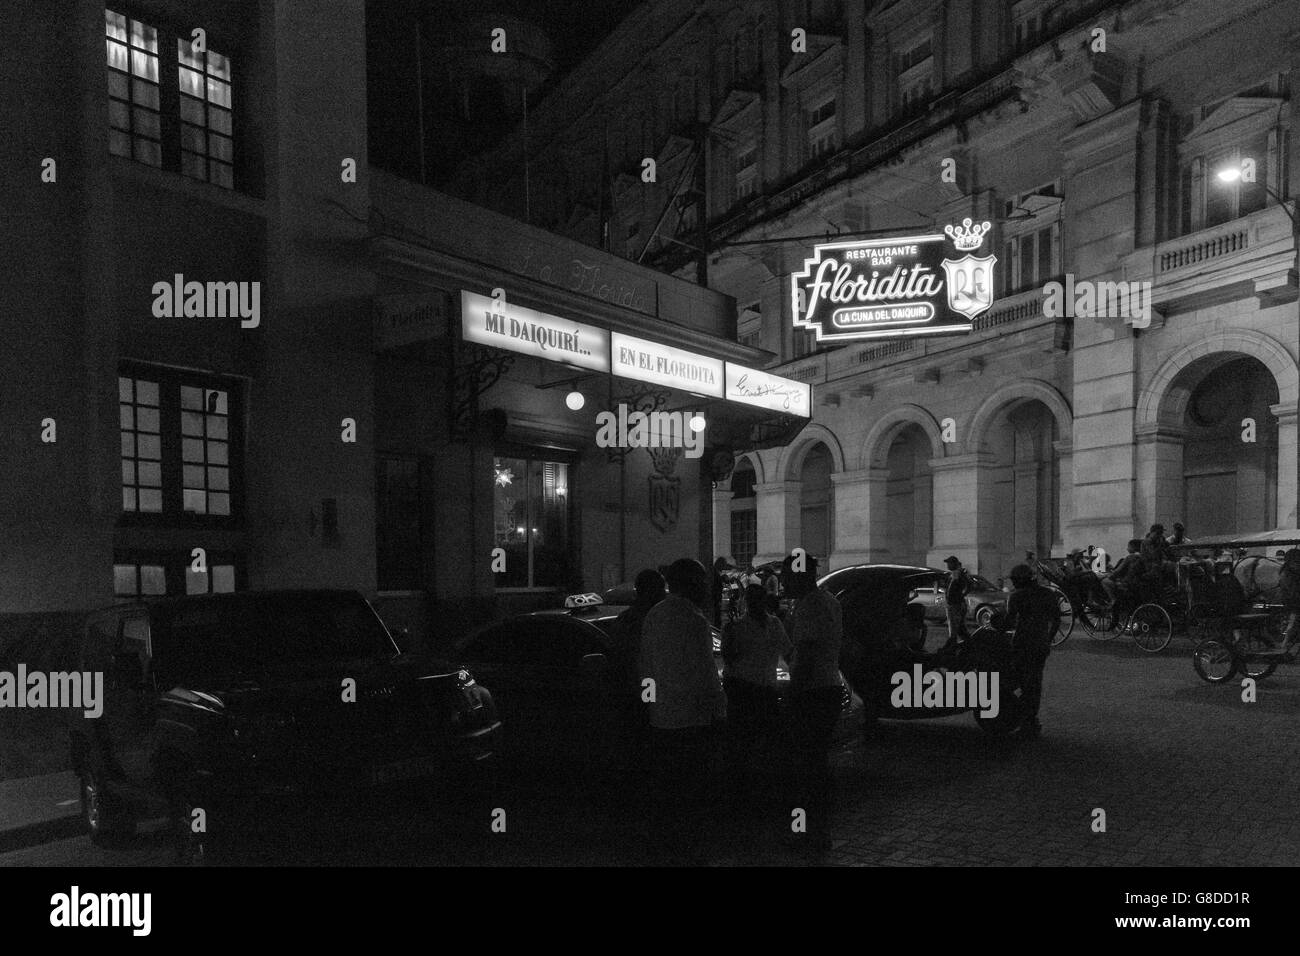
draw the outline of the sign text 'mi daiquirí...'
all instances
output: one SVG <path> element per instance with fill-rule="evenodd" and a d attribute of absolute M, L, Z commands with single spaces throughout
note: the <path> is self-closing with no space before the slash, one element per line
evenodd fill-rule
<path fill-rule="evenodd" d="M 970 333 L 974 318 L 993 305 L 996 256 L 975 257 L 991 225 L 987 222 L 975 224 L 967 217 L 960 226 L 947 226 L 943 234 L 818 244 L 802 270 L 792 276 L 792 303 L 795 327 L 815 330 L 818 342 Z M 950 258 L 949 245 L 965 256 Z"/>

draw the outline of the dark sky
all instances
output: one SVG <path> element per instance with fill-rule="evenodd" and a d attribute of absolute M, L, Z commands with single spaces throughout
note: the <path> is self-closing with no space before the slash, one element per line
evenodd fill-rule
<path fill-rule="evenodd" d="M 476 19 L 498 12 L 527 20 L 541 27 L 552 43 L 556 67 L 546 86 L 551 86 L 585 58 L 642 0 L 396 0 L 367 0 L 367 58 L 369 123 L 371 162 L 410 178 L 420 180 L 416 68 L 413 43 L 415 19 L 422 21 L 425 54 L 423 64 L 425 145 L 423 167 L 429 185 L 443 185 L 458 166 L 508 132 L 512 124 L 490 88 L 480 90 L 484 98 L 467 107 L 455 86 L 457 78 L 439 56 L 440 34 L 458 19 L 470 16 Z"/>

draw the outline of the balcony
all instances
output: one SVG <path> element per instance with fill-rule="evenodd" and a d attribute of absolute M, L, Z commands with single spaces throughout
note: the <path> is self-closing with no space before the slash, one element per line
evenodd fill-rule
<path fill-rule="evenodd" d="M 1257 297 L 1262 307 L 1296 297 L 1295 252 L 1292 224 L 1284 207 L 1273 205 L 1243 217 L 1137 250 L 1122 261 L 1126 280 L 1153 282 L 1153 307 L 1164 315 L 1242 298 Z"/>

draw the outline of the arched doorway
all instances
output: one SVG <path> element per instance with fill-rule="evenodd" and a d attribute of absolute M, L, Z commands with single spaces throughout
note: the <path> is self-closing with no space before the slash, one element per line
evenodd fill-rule
<path fill-rule="evenodd" d="M 757 549 L 757 516 L 755 487 L 757 480 L 755 469 L 748 459 L 742 458 L 737 463 L 731 476 L 730 489 L 732 493 L 730 504 L 731 532 L 730 553 L 737 567 L 748 567 Z"/>
<path fill-rule="evenodd" d="M 826 445 L 819 442 L 806 453 L 800 468 L 798 479 L 800 483 L 800 533 L 794 545 L 823 560 L 823 568 L 831 552 L 832 532 L 832 516 L 831 475 L 834 469 L 834 460 Z"/>
<path fill-rule="evenodd" d="M 1183 411 L 1177 421 L 1182 439 L 1181 487 L 1165 499 L 1175 513 L 1155 516 L 1167 526 L 1181 519 L 1191 537 L 1239 534 L 1270 530 L 1277 526 L 1278 423 L 1270 408 L 1279 401 L 1278 385 L 1268 368 L 1257 358 L 1218 354 L 1188 365 L 1171 383 L 1167 409 L 1162 407 L 1162 420 Z M 1172 508 L 1180 500 L 1181 508 Z"/>
<path fill-rule="evenodd" d="M 929 437 L 920 425 L 910 422 L 897 433 L 890 444 L 885 462 L 887 473 L 885 498 L 886 522 L 885 546 L 890 562 L 909 564 L 924 564 L 933 539 L 933 481 L 930 460 L 934 454 Z"/>
<path fill-rule="evenodd" d="M 1061 465 L 1056 448 L 1059 437 L 1058 424 L 1053 411 L 1039 399 L 1027 398 L 1010 402 L 996 412 L 989 423 L 984 445 L 991 456 L 992 505 L 984 531 L 983 542 L 991 548 L 992 567 L 1004 570 L 1023 560 L 1029 550 L 1043 557 L 1050 555 L 1053 543 L 1061 540 L 1059 509 Z"/>

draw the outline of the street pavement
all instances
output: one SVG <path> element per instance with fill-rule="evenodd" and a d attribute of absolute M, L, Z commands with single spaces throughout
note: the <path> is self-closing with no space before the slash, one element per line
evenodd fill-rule
<path fill-rule="evenodd" d="M 773 806 L 761 821 L 720 809 L 700 850 L 703 861 L 717 865 L 1180 865 L 1294 865 L 1300 862 L 1299 763 L 1300 668 L 1283 668 L 1258 684 L 1257 703 L 1243 703 L 1240 682 L 1213 687 L 1198 680 L 1190 663 L 1190 642 L 1178 637 L 1162 655 L 1145 655 L 1126 637 L 1103 643 L 1079 631 L 1048 661 L 1042 714 L 1045 735 L 1037 741 L 999 742 L 981 732 L 970 715 L 933 720 L 883 721 L 872 738 L 843 746 L 835 756 L 837 807 L 830 850 L 810 853 L 803 836 L 789 832 L 789 807 Z M 215 861 L 239 864 L 635 864 L 645 859 L 639 812 L 623 802 L 610 803 L 582 782 L 529 780 L 524 789 L 450 810 L 418 797 L 278 816 Z M 171 861 L 170 844 L 160 823 L 119 849 L 95 849 L 82 835 L 0 854 L 0 865 L 163 865 Z M 492 802 L 504 803 L 506 833 L 491 831 Z M 1097 832 L 1098 810 L 1104 811 L 1105 832 Z"/>

